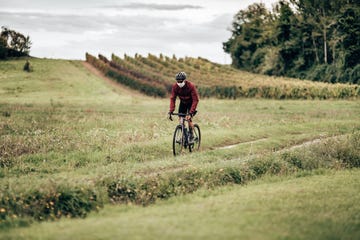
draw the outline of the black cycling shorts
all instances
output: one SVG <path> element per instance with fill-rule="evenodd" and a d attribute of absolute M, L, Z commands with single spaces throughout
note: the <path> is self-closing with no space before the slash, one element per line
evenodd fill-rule
<path fill-rule="evenodd" d="M 180 102 L 178 112 L 181 113 L 185 114 L 189 113 L 190 110 L 192 105 L 192 102 L 188 103 L 184 104 L 186 103 Z"/>

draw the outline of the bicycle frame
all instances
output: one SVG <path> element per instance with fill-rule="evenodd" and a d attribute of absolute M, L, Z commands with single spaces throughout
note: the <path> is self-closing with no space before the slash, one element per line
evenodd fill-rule
<path fill-rule="evenodd" d="M 179 116 L 179 124 L 182 125 L 183 128 L 186 129 L 185 122 L 188 122 L 188 130 L 190 127 L 189 122 L 190 121 L 186 119 L 186 116 L 190 116 L 190 114 L 174 113 L 171 115 L 175 115 Z"/>

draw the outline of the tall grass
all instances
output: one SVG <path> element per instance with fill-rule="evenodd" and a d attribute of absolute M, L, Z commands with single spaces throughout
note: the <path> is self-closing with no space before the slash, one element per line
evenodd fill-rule
<path fill-rule="evenodd" d="M 201 152 L 173 158 L 171 150 L 171 138 L 176 122 L 167 121 L 168 100 L 152 98 L 136 94 L 130 95 L 128 89 L 115 86 L 89 73 L 81 62 L 75 61 L 33 59 L 34 72 L 28 73 L 22 71 L 22 61 L 1 62 L 2 69 L 0 95 L 0 201 L 1 223 L 3 227 L 25 225 L 35 220 L 55 219 L 59 217 L 82 217 L 104 205 L 111 203 L 130 203 L 147 205 L 159 200 L 196 191 L 201 188 L 211 188 L 228 184 L 244 184 L 267 174 L 289 174 L 327 167 L 333 168 L 358 167 L 358 145 L 352 145 L 358 138 L 360 111 L 358 101 L 284 101 L 249 99 L 236 100 L 200 99 L 199 113 L 194 120 L 200 125 L 204 137 Z M 282 155 L 272 153 L 313 139 L 353 133 L 353 137 L 349 139 L 338 138 L 343 145 L 329 144 L 322 150 L 310 150 L 303 160 L 301 153 L 292 152 Z M 329 161 L 320 154 L 334 150 Z M 310 159 L 319 157 L 320 165 Z M 228 149 L 218 149 L 228 145 L 236 145 Z M 34 195 L 37 201 L 31 201 Z"/>
<path fill-rule="evenodd" d="M 193 194 L 174 197 L 167 201 L 161 201 L 157 204 L 145 208 L 131 205 L 113 206 L 108 205 L 100 212 L 80 220 L 64 219 L 60 221 L 35 224 L 28 228 L 17 228 L 2 233 L 2 239 L 61 239 L 65 238 L 88 239 L 112 239 L 120 237 L 124 239 L 182 239 L 186 238 L 207 239 L 308 239 L 312 238 L 321 239 L 358 239 L 360 235 L 358 226 L 359 222 L 358 217 L 359 207 L 356 203 L 360 200 L 358 192 L 359 170 L 339 171 L 327 171 L 314 172 L 306 177 L 268 177 L 249 183 L 246 187 L 230 186 L 210 190 L 201 190 Z"/>

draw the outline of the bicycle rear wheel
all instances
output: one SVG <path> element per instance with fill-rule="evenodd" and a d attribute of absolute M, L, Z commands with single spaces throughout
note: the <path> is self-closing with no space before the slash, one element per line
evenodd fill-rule
<path fill-rule="evenodd" d="M 174 156 L 179 155 L 180 155 L 182 151 L 184 138 L 183 137 L 183 133 L 182 126 L 180 125 L 178 125 L 175 129 L 173 137 L 173 152 Z"/>
<path fill-rule="evenodd" d="M 194 142 L 189 145 L 189 150 L 190 152 L 194 151 L 198 151 L 200 147 L 201 141 L 201 134 L 199 125 L 195 124 L 194 123 L 193 136 L 194 138 L 193 141 Z"/>

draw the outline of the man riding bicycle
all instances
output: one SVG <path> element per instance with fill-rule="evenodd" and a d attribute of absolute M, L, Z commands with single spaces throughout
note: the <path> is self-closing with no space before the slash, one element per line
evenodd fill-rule
<path fill-rule="evenodd" d="M 190 142 L 193 138 L 193 131 L 194 125 L 191 120 L 196 113 L 196 109 L 199 101 L 198 93 L 194 84 L 186 80 L 186 72 L 180 72 L 176 74 L 175 78 L 177 82 L 174 85 L 173 83 L 170 101 L 169 118 L 175 109 L 176 98 L 179 97 L 180 101 L 178 112 L 185 114 L 190 114 L 185 118 L 189 121 L 190 133 Z"/>

